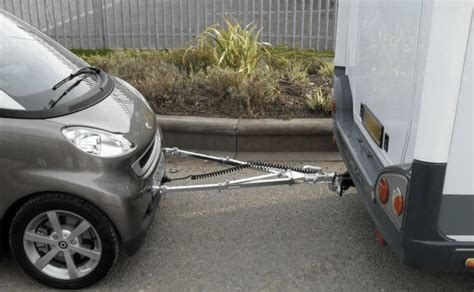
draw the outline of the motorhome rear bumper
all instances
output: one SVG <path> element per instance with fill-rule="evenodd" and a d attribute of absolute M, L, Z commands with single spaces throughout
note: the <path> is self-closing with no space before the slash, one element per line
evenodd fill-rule
<path fill-rule="evenodd" d="M 368 170 L 369 164 L 361 162 L 360 156 L 355 155 L 354 148 L 347 144 L 347 137 L 336 122 L 335 127 L 335 136 L 344 161 L 358 190 L 359 194 L 373 221 L 384 237 L 387 243 L 404 264 L 416 268 L 435 271 L 452 272 L 459 272 L 466 271 L 465 263 L 466 259 L 474 257 L 474 243 L 453 241 L 439 232 L 437 225 L 439 214 L 439 202 L 432 200 L 433 189 L 440 183 L 433 180 L 444 174 L 443 167 L 438 165 L 429 165 L 418 162 L 414 162 L 417 173 L 413 173 L 410 190 L 411 195 L 407 205 L 408 210 L 401 231 L 394 225 L 380 205 L 371 199 L 371 193 L 376 179 L 367 178 L 365 174 L 372 172 L 376 169 Z M 414 190 L 421 183 L 424 187 L 415 194 Z M 428 176 L 431 183 L 424 180 Z"/>
<path fill-rule="evenodd" d="M 380 205 L 372 199 L 371 194 L 378 175 L 383 166 L 376 156 L 371 153 L 368 142 L 354 122 L 352 111 L 352 97 L 348 79 L 343 69 L 336 68 L 335 84 L 336 112 L 334 116 L 334 134 L 343 159 L 353 180 L 358 192 L 372 219 L 387 243 L 404 264 L 416 268 L 435 271 L 452 272 L 459 272 L 466 271 L 465 262 L 467 258 L 474 257 L 474 243 L 453 241 L 442 234 L 439 230 L 438 223 L 446 168 L 446 164 L 437 164 L 414 161 L 412 165 L 410 183 L 406 208 L 401 229 L 396 227 Z"/>

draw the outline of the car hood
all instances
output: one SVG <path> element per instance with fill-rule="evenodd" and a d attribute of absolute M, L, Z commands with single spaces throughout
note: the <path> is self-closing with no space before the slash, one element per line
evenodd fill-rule
<path fill-rule="evenodd" d="M 66 126 L 81 126 L 99 129 L 114 133 L 118 133 L 122 134 L 139 148 L 147 148 L 156 135 L 156 118 L 154 113 L 140 93 L 124 81 L 118 78 L 113 78 L 115 85 L 114 89 L 108 97 L 95 105 L 81 111 L 57 118 L 49 119 L 50 121 L 62 124 Z"/>

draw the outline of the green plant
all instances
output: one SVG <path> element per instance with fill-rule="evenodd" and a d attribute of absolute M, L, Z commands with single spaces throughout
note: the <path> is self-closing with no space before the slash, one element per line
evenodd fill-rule
<path fill-rule="evenodd" d="M 289 65 L 284 71 L 277 71 L 277 74 L 279 74 L 279 82 L 278 86 L 279 90 L 291 96 L 303 97 L 311 88 L 311 83 L 306 72 L 305 67 L 297 63 Z"/>
<path fill-rule="evenodd" d="M 208 68 L 215 65 L 214 59 L 210 51 L 195 47 L 191 47 L 187 50 L 183 49 L 163 50 L 158 52 L 159 55 L 163 62 L 173 65 L 177 67 L 182 71 L 185 71 L 189 73 L 207 69 Z"/>
<path fill-rule="evenodd" d="M 303 65 L 296 63 L 294 64 L 290 64 L 283 73 L 284 78 L 289 81 L 292 82 L 309 82 L 308 79 L 308 74 Z"/>
<path fill-rule="evenodd" d="M 320 69 L 322 65 L 325 61 L 321 60 L 319 57 L 315 57 L 308 60 L 307 64 L 307 70 L 306 70 L 309 75 L 315 75 L 320 74 Z"/>
<path fill-rule="evenodd" d="M 331 97 L 329 94 L 325 94 L 323 88 L 319 86 L 314 89 L 312 93 L 306 95 L 306 103 L 309 108 L 314 111 L 321 110 L 325 111 L 326 112 L 330 112 L 331 110 Z"/>
<path fill-rule="evenodd" d="M 228 100 L 229 98 L 233 98 L 238 90 L 239 86 L 245 79 L 243 75 L 231 69 L 227 68 L 220 68 L 216 67 L 214 68 L 210 68 L 206 73 L 200 72 L 197 76 L 198 78 L 201 74 L 203 76 L 199 79 L 202 79 L 201 83 L 209 96 L 215 100 L 218 99 L 223 102 L 233 102 Z M 196 78 L 196 75 L 193 77 Z"/>
<path fill-rule="evenodd" d="M 264 111 L 265 107 L 274 101 L 278 93 L 275 88 L 277 78 L 267 71 L 257 70 L 247 75 L 240 73 L 228 68 L 222 68 L 217 67 L 208 69 L 206 72 L 201 71 L 190 75 L 189 79 L 192 89 L 192 95 L 205 96 L 209 104 L 214 108 L 219 108 L 219 111 L 229 116 L 236 116 L 237 111 L 241 115 L 247 117 L 257 117 Z"/>
<path fill-rule="evenodd" d="M 162 63 L 160 56 L 150 51 L 126 50 L 118 50 L 111 52 L 104 56 L 100 55 L 96 55 L 84 58 L 86 61 L 92 65 L 100 68 L 114 75 L 119 76 L 125 80 L 144 79 L 158 69 Z"/>
<path fill-rule="evenodd" d="M 167 64 L 163 64 L 152 72 L 148 73 L 146 77 L 138 79 L 128 79 L 128 81 L 142 93 L 150 102 L 155 108 L 159 106 L 161 102 L 176 102 L 176 96 L 181 97 L 179 93 L 184 91 L 185 87 L 182 83 L 185 83 L 186 78 L 185 74 L 181 73 L 176 67 Z"/>
<path fill-rule="evenodd" d="M 328 80 L 332 79 L 334 75 L 334 63 L 329 61 L 324 61 L 320 62 L 319 72 L 322 76 L 324 78 Z"/>
<path fill-rule="evenodd" d="M 265 56 L 265 62 L 268 67 L 272 70 L 281 71 L 285 71 L 290 67 L 293 62 L 290 60 L 286 58 L 277 55 L 269 54 Z"/>
<path fill-rule="evenodd" d="M 279 93 L 276 88 L 278 78 L 276 75 L 272 74 L 266 70 L 256 70 L 240 84 L 239 91 L 245 102 L 246 113 L 251 117 L 257 117 L 263 114 L 266 106 L 274 103 Z"/>
<path fill-rule="evenodd" d="M 330 103 L 332 92 L 332 63 L 321 65 L 324 61 L 320 59 L 319 52 L 309 50 L 274 48 L 260 48 L 260 62 L 251 70 L 240 70 L 217 63 L 214 57 L 214 49 L 196 46 L 189 49 L 155 50 L 79 50 L 75 52 L 90 64 L 100 68 L 131 83 L 145 96 L 157 113 L 230 117 L 240 118 L 283 117 L 310 117 L 314 115 L 308 111 L 306 107 L 313 108 L 316 113 L 326 115 L 330 110 Z M 264 50 L 270 50 L 271 54 L 266 54 Z"/>
<path fill-rule="evenodd" d="M 205 30 L 198 38 L 198 47 L 202 50 L 211 52 L 213 63 L 222 68 L 230 68 L 244 74 L 249 74 L 255 71 L 260 64 L 263 55 L 268 53 L 266 47 L 270 45 L 259 41 L 261 30 L 257 30 L 257 27 L 251 24 L 243 28 L 239 23 L 227 17 L 225 20 L 226 26 L 216 25 L 212 26 Z M 192 52 L 192 49 L 187 50 Z"/>
<path fill-rule="evenodd" d="M 175 95 L 175 92 L 181 91 L 182 82 L 186 76 L 175 66 L 163 62 L 160 55 L 152 51 L 122 50 L 118 50 L 109 53 L 105 56 L 101 55 L 96 55 L 85 58 L 87 62 L 108 72 L 125 80 L 135 87 L 148 99 L 155 109 L 164 102 L 169 102 L 168 98 Z"/>

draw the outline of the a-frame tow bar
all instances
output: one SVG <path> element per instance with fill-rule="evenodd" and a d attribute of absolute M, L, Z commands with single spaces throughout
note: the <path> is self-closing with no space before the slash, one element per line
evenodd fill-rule
<path fill-rule="evenodd" d="M 300 168 L 271 163 L 255 162 L 247 162 L 234 159 L 227 157 L 221 157 L 208 155 L 189 151 L 181 150 L 177 148 L 163 148 L 164 154 L 180 157 L 188 157 L 211 161 L 230 166 L 229 168 L 213 172 L 195 175 L 191 175 L 183 178 L 173 179 L 164 178 L 161 185 L 152 186 L 153 190 L 162 194 L 206 190 L 220 190 L 283 185 L 306 184 L 314 184 L 327 183 L 331 190 L 342 196 L 343 192 L 353 185 L 351 178 L 347 173 L 340 175 L 334 172 L 328 173 L 323 172 L 320 167 L 308 165 Z M 181 180 L 185 179 L 198 180 L 224 175 L 242 170 L 245 169 L 254 169 L 266 173 L 261 175 L 209 184 L 201 184 L 177 186 L 167 186 L 164 183 L 176 180 Z"/>

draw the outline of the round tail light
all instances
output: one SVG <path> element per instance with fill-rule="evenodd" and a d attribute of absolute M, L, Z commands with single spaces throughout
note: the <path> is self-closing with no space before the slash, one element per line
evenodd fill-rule
<path fill-rule="evenodd" d="M 403 212 L 404 208 L 404 200 L 402 195 L 396 195 L 393 199 L 393 207 L 394 211 L 397 216 L 401 216 Z"/>
<path fill-rule="evenodd" d="M 471 270 L 474 270 L 474 258 L 468 258 L 465 263 L 466 267 L 467 268 Z"/>
<path fill-rule="evenodd" d="M 381 178 L 379 181 L 377 189 L 378 194 L 380 202 L 384 204 L 385 204 L 388 202 L 389 196 L 389 188 L 388 183 L 386 178 Z"/>

